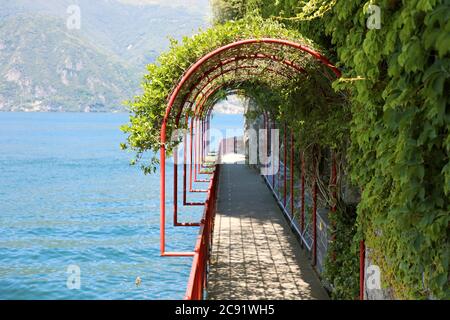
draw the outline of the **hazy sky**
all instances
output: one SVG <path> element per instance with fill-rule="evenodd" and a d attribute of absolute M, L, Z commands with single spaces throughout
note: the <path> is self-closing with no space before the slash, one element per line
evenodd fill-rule
<path fill-rule="evenodd" d="M 192 10 L 199 11 L 206 11 L 209 13 L 210 8 L 209 5 L 209 0 L 117 0 L 124 3 L 140 5 L 155 5 L 155 4 L 167 6 L 178 7 L 185 7 Z"/>
<path fill-rule="evenodd" d="M 230 95 L 225 99 L 216 104 L 215 108 L 214 109 L 217 113 L 234 114 L 243 114 L 245 110 L 244 103 L 244 102 L 241 98 L 236 95 Z"/>

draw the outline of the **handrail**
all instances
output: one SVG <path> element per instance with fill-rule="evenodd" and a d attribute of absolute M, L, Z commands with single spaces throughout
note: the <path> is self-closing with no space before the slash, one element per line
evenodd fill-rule
<path fill-rule="evenodd" d="M 200 228 L 194 251 L 194 256 L 189 279 L 185 296 L 185 300 L 202 300 L 204 296 L 203 292 L 206 287 L 207 281 L 207 269 L 210 253 L 210 249 L 212 245 L 212 233 L 214 225 L 214 221 L 216 210 L 217 188 L 219 176 L 219 164 L 216 164 L 209 186 L 202 219 L 200 224 Z"/>

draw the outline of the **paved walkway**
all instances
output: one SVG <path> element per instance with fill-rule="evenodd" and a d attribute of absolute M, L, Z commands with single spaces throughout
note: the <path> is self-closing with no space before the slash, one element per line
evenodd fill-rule
<path fill-rule="evenodd" d="M 219 182 L 219 194 L 211 262 L 211 271 L 208 283 L 208 299 L 328 299 L 327 295 L 290 229 L 282 213 L 258 172 L 243 164 L 223 164 L 221 170 L 221 174 Z"/>

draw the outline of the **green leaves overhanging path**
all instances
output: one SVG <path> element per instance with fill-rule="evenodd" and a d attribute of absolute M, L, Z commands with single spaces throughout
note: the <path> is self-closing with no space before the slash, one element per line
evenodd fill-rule
<path fill-rule="evenodd" d="M 324 52 L 317 45 L 301 36 L 298 32 L 285 29 L 279 22 L 265 20 L 258 18 L 249 18 L 236 22 L 229 22 L 223 25 L 218 25 L 191 38 L 184 38 L 182 44 L 173 41 L 170 51 L 160 56 L 157 63 L 148 66 L 148 72 L 142 84 L 144 92 L 141 96 L 136 97 L 129 103 L 132 114 L 129 125 L 122 128 L 129 134 L 127 146 L 137 152 L 138 160 L 147 149 L 156 152 L 159 148 L 159 131 L 167 104 L 167 98 L 186 70 L 201 57 L 217 48 L 236 41 L 244 39 L 273 38 L 290 40 L 304 44 L 309 47 Z M 258 87 L 257 83 L 271 88 L 271 92 L 285 90 L 279 96 L 283 95 L 284 101 L 292 97 L 287 90 L 296 91 L 303 87 L 305 92 L 309 91 L 305 87 L 309 86 L 313 87 L 319 85 L 330 95 L 334 95 L 330 83 L 320 78 L 321 74 L 316 74 L 315 69 L 324 68 L 317 63 L 304 58 L 303 66 L 309 73 L 302 79 L 294 74 L 290 74 L 291 79 L 284 79 L 267 73 L 261 72 L 252 77 L 245 73 L 242 80 L 237 82 L 234 88 L 240 87 L 249 89 L 251 82 L 253 87 Z M 239 55 L 250 54 L 257 50 L 263 51 L 260 45 L 239 48 Z M 168 129 L 168 137 L 174 128 L 175 112 L 173 117 L 169 118 Z M 222 77 L 216 81 L 227 81 L 236 78 L 236 73 L 232 73 L 227 77 Z M 158 159 L 154 158 L 152 164 L 143 166 L 145 170 L 151 171 Z M 268 68 L 268 64 L 264 65 L 260 63 L 258 68 Z M 305 77 L 312 81 L 302 81 Z M 168 149 L 174 146 L 169 144 Z M 310 94 L 312 100 L 314 95 Z"/>

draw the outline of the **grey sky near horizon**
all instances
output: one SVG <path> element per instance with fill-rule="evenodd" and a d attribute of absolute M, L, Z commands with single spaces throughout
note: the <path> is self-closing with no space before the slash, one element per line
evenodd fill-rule
<path fill-rule="evenodd" d="M 194 10 L 198 12 L 204 12 L 207 17 L 211 16 L 210 0 L 117 0 L 117 1 L 128 4 L 135 5 L 157 5 L 175 7 L 182 7 L 190 10 Z"/>

